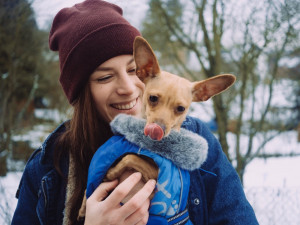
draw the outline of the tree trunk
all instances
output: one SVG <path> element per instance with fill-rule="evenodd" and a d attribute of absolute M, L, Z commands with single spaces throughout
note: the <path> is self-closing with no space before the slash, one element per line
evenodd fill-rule
<path fill-rule="evenodd" d="M 218 130 L 219 140 L 223 150 L 226 155 L 230 161 L 231 161 L 228 150 L 229 150 L 229 148 L 226 136 L 227 130 L 227 110 L 224 106 L 222 96 L 218 95 L 213 98 L 213 103 L 214 110 L 216 114 L 217 122 L 218 126 Z"/>
<path fill-rule="evenodd" d="M 6 151 L 2 151 L 1 153 L 0 151 L 0 177 L 2 176 L 6 176 L 7 172 L 7 163 L 6 158 L 7 160 L 7 155 Z"/>

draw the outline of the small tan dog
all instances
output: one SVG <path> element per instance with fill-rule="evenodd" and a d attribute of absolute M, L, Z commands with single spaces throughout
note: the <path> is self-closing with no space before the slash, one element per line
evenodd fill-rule
<path fill-rule="evenodd" d="M 206 80 L 195 82 L 191 82 L 186 79 L 164 71 L 161 71 L 156 57 L 151 47 L 145 39 L 141 37 L 136 37 L 134 44 L 134 57 L 136 64 L 136 71 L 137 75 L 145 84 L 145 91 L 143 96 L 144 112 L 144 116 L 147 122 L 144 130 L 144 134 L 157 141 L 168 135 L 172 129 L 179 131 L 182 123 L 185 119 L 192 101 L 196 102 L 205 101 L 217 94 L 221 93 L 232 85 L 235 81 L 235 76 L 228 74 L 216 76 Z M 127 202 L 149 179 L 153 179 L 157 180 L 158 174 L 158 168 L 152 159 L 138 156 L 133 154 L 128 154 L 121 159 L 118 163 L 109 169 L 104 180 L 107 181 L 117 179 L 121 182 L 134 172 L 137 171 L 142 173 L 142 179 L 130 193 L 126 197 L 122 202 Z M 85 203 L 86 199 L 84 199 L 83 204 L 80 210 L 79 217 L 84 217 L 85 213 Z"/>
<path fill-rule="evenodd" d="M 155 55 L 151 47 L 146 40 L 141 37 L 136 37 L 134 44 L 134 57 L 137 69 L 136 70 L 137 76 L 146 84 L 143 100 L 145 113 L 144 113 L 147 123 L 145 130 L 145 135 L 149 135 L 152 139 L 159 140 L 168 135 L 171 129 L 174 129 L 179 131 L 182 123 L 185 119 L 192 101 L 193 102 L 198 102 L 205 101 L 229 88 L 235 81 L 235 76 L 228 74 L 220 75 L 201 81 L 191 82 L 186 79 L 176 75 L 160 70 L 159 64 Z"/>

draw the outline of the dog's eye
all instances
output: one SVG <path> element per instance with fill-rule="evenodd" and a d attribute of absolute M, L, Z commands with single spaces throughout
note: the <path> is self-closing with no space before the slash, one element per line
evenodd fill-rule
<path fill-rule="evenodd" d="M 177 109 L 178 112 L 184 112 L 185 111 L 185 107 L 181 106 L 178 106 Z"/>
<path fill-rule="evenodd" d="M 158 101 L 158 97 L 156 96 L 150 95 L 149 98 L 150 102 L 155 103 Z"/>

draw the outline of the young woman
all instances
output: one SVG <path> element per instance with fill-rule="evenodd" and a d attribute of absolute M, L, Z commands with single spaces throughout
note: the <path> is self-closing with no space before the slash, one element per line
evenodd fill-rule
<path fill-rule="evenodd" d="M 17 193 L 18 202 L 13 219 L 12 224 L 90 224 L 146 224 L 149 217 L 148 209 L 150 205 L 149 197 L 155 187 L 155 180 L 149 180 L 140 191 L 124 205 L 120 205 L 121 201 L 141 178 L 141 173 L 134 173 L 120 184 L 116 181 L 102 183 L 87 200 L 86 216 L 84 221 L 77 218 L 87 184 L 88 168 L 95 151 L 108 140 L 112 135 L 109 124 L 114 117 L 120 113 L 124 113 L 139 116 L 144 85 L 135 74 L 135 65 L 132 55 L 132 48 L 135 37 L 140 35 L 139 31 L 130 25 L 122 16 L 122 11 L 118 6 L 99 0 L 87 0 L 72 7 L 62 9 L 54 19 L 49 38 L 49 44 L 51 49 L 59 52 L 61 74 L 60 81 L 63 89 L 74 110 L 72 119 L 59 126 L 34 153 L 29 160 L 24 171 Z M 182 126 L 202 136 L 207 140 L 209 147 L 207 159 L 201 170 L 190 172 L 190 189 L 188 199 L 188 211 L 190 219 L 194 224 L 257 224 L 256 218 L 252 208 L 246 199 L 237 174 L 222 151 L 219 143 L 202 122 L 189 116 Z M 207 170 L 217 175 L 217 177 L 202 171 Z"/>

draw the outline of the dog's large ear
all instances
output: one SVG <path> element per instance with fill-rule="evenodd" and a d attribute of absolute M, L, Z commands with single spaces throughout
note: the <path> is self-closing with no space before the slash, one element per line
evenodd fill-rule
<path fill-rule="evenodd" d="M 205 101 L 214 96 L 226 90 L 227 89 L 234 83 L 236 79 L 234 75 L 229 74 L 225 74 L 223 75 L 219 75 L 202 81 L 196 82 L 193 83 L 193 90 L 192 88 L 193 100 L 194 102 Z"/>
<path fill-rule="evenodd" d="M 138 77 L 144 82 L 145 82 L 147 78 L 149 78 L 157 76 L 160 74 L 160 68 L 156 57 L 150 45 L 144 38 L 140 37 L 136 37 L 134 43 L 133 49 L 133 53 L 136 65 L 136 72 Z"/>

